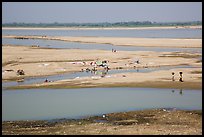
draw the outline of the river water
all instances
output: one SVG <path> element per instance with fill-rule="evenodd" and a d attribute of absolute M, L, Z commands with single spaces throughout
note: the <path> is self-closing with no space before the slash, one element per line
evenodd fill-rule
<path fill-rule="evenodd" d="M 85 43 L 71 42 L 63 41 L 51 40 L 33 39 L 26 39 L 20 40 L 22 39 L 17 39 L 3 38 L 2 40 L 2 44 L 22 45 L 27 46 L 38 45 L 41 47 L 48 48 L 67 49 L 76 49 L 95 50 L 107 50 L 111 51 L 113 49 L 117 49 L 117 51 L 146 51 L 165 52 L 186 52 L 197 53 L 201 53 L 203 49 L 199 48 L 171 48 L 151 47 L 125 46 L 116 46 L 109 44 L 103 44 Z"/>
<path fill-rule="evenodd" d="M 65 118 L 81 118 L 86 116 L 101 115 L 107 113 L 126 111 L 159 108 L 170 108 L 190 110 L 198 110 L 202 109 L 202 90 L 172 89 L 145 88 L 144 88 L 86 88 L 82 89 L 36 89 L 14 90 L 6 90 L 2 92 L 2 121 L 13 120 L 47 120 Z"/>
<path fill-rule="evenodd" d="M 150 38 L 202 38 L 202 29 L 164 29 L 144 30 L 102 30 L 104 29 L 96 30 L 36 30 L 32 29 L 28 30 L 6 29 L 2 29 L 2 35 L 38 35 L 57 36 L 94 36 L 98 37 L 102 36 L 109 37 L 131 37 Z"/>
<path fill-rule="evenodd" d="M 105 113 L 119 112 L 124 111 L 158 108 L 169 108 L 193 110 L 202 110 L 202 90 L 176 89 L 145 88 L 144 88 L 125 88 L 96 88 L 62 89 L 34 89 L 12 90 L 6 90 L 2 88 L 2 121 L 15 120 L 46 120 L 64 118 L 80 118 L 93 115 L 101 115 Z M 130 37 L 162 38 L 202 38 L 202 30 L 198 29 L 173 29 L 171 30 L 3 30 L 2 35 L 38 35 L 61 36 L 97 36 Z M 2 44 L 27 45 L 29 46 L 34 45 L 38 45 L 42 47 L 55 48 L 65 48 L 88 49 L 110 50 L 113 48 L 118 50 L 135 51 L 148 51 L 146 50 L 161 52 L 166 51 L 170 52 L 181 51 L 202 53 L 202 48 L 190 48 L 186 49 L 178 48 L 149 48 L 139 47 L 119 46 L 115 46 L 108 44 L 88 44 L 73 42 L 69 42 L 49 40 L 26 40 L 8 39 L 2 38 Z M 71 74 L 55 75 L 47 77 L 33 78 L 26 78 L 24 83 L 10 82 L 2 82 L 2 87 L 41 82 L 47 78 L 50 80 L 57 80 L 87 76 L 92 76 L 96 74 L 86 73 L 88 72 L 76 72 Z M 169 68 L 157 68 L 122 70 L 110 70 L 107 75 L 111 74 L 129 72 L 142 72 L 144 73 L 164 69 L 171 69 Z M 189 66 L 176 66 L 179 67 L 191 67 Z"/>

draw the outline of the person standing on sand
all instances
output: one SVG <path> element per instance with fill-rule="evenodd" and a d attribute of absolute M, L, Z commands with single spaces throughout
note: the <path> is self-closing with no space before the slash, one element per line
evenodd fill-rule
<path fill-rule="evenodd" d="M 172 81 L 175 81 L 174 74 L 176 73 L 172 72 Z"/>
<path fill-rule="evenodd" d="M 182 75 L 184 73 L 180 72 L 179 71 L 180 76 L 179 81 L 182 82 L 183 82 Z"/>

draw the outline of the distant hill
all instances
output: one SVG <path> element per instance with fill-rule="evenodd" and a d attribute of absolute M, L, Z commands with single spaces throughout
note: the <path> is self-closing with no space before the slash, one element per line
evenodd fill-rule
<path fill-rule="evenodd" d="M 122 22 L 110 23 L 106 22 L 102 23 L 60 23 L 56 22 L 52 23 L 14 23 L 6 23 L 2 24 L 2 27 L 94 27 L 92 28 L 97 27 L 145 27 L 162 26 L 189 26 L 202 25 L 202 21 L 198 21 L 184 22 L 165 22 L 167 23 L 155 22 L 146 21 L 140 22 L 131 21 L 129 22 Z"/>

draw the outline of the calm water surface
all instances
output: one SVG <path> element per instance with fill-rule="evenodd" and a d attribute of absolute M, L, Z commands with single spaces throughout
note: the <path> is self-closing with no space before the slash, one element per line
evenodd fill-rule
<path fill-rule="evenodd" d="M 2 35 L 38 35 L 57 36 L 97 36 L 118 37 L 134 37 L 153 38 L 202 38 L 202 29 L 165 29 L 145 30 L 19 30 L 11 29 L 13 30 L 2 29 Z"/>
<path fill-rule="evenodd" d="M 112 51 L 110 50 L 115 49 L 118 51 L 146 51 L 165 52 L 185 52 L 200 53 L 202 52 L 202 48 L 171 48 L 153 47 L 154 48 L 148 47 L 143 47 L 125 46 L 116 46 L 109 44 L 100 44 L 88 43 L 70 42 L 53 40 L 49 40 L 33 39 L 23 39 L 25 40 L 17 39 L 3 38 L 2 40 L 2 44 L 22 45 L 27 46 L 38 45 L 41 47 L 49 48 L 66 49 L 78 49 L 101 50 L 107 50 Z"/>
<path fill-rule="evenodd" d="M 157 108 L 172 108 L 190 110 L 202 110 L 202 90 L 171 89 L 144 88 L 143 88 L 86 88 L 82 89 L 36 89 L 14 90 L 10 91 L 6 90 L 2 92 L 2 121 L 15 120 L 48 120 L 62 118 L 81 118 L 86 116 L 97 115 L 101 115 L 105 113 L 119 112 L 124 111 L 137 110 Z"/>
<path fill-rule="evenodd" d="M 94 36 L 99 37 L 97 36 L 116 37 L 133 37 L 154 38 L 202 38 L 202 29 L 168 29 L 146 30 L 16 30 L 14 29 L 10 30 L 4 29 L 2 31 L 2 35 L 37 35 L 58 36 Z M 202 52 L 201 48 L 161 48 L 153 47 L 155 48 L 143 47 L 121 46 L 115 46 L 108 44 L 89 44 L 85 43 L 69 42 L 60 41 L 48 40 L 36 40 L 28 39 L 30 40 L 9 39 L 3 38 L 2 41 L 3 44 L 30 45 L 28 46 L 34 45 L 38 45 L 42 47 L 55 48 L 64 48 L 85 49 L 90 49 L 109 50 L 114 49 L 128 51 L 149 51 L 166 52 L 164 51 L 171 52 L 179 51 L 184 52 L 197 52 L 201 53 Z"/>

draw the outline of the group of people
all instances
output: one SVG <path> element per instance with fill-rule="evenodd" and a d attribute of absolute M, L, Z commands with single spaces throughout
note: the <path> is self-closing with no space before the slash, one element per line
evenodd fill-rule
<path fill-rule="evenodd" d="M 116 52 L 116 49 L 112 49 L 112 52 Z"/>
<path fill-rule="evenodd" d="M 183 72 L 179 72 L 180 77 L 179 80 L 181 82 L 183 82 L 183 77 L 182 76 Z M 172 72 L 172 81 L 175 81 L 175 77 L 174 76 L 175 74 L 176 73 Z"/>
<path fill-rule="evenodd" d="M 108 66 L 108 62 L 110 61 L 105 60 L 101 61 L 97 59 L 97 61 L 94 61 L 90 62 L 90 66 L 93 66 L 93 68 L 91 68 L 81 69 L 81 72 L 85 72 L 83 71 L 90 72 L 96 74 L 101 74 L 101 77 L 104 77 L 107 73 L 110 68 Z M 105 69 L 101 72 L 98 72 L 97 69 L 99 67 L 103 67 Z"/>
<path fill-rule="evenodd" d="M 24 70 L 18 69 L 17 71 L 17 75 L 25 75 L 25 74 Z"/>
<path fill-rule="evenodd" d="M 50 81 L 46 78 L 44 82 L 52 82 L 54 81 Z"/>

